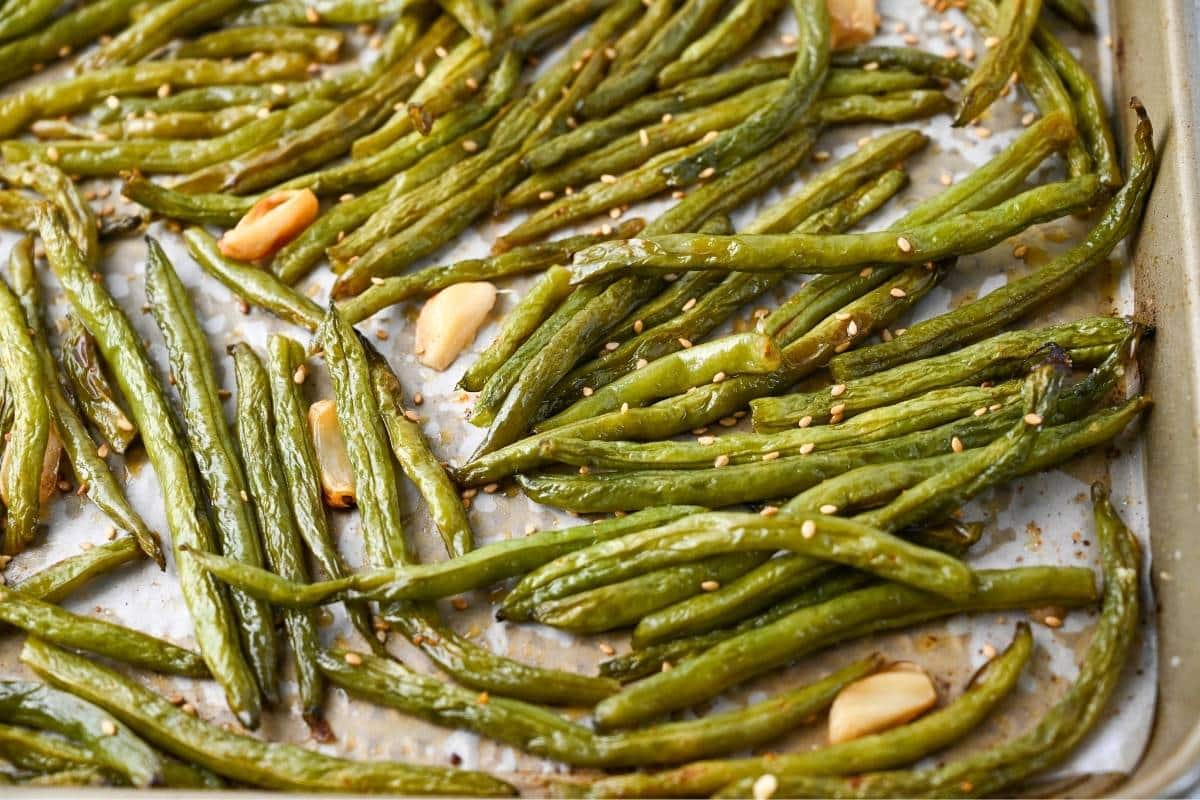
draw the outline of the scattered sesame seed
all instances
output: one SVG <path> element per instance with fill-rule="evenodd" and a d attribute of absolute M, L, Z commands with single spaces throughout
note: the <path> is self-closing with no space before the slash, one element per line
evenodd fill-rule
<path fill-rule="evenodd" d="M 802 537 L 808 539 L 813 537 L 816 532 L 816 523 L 812 520 L 806 520 L 802 523 L 801 532 Z"/>
<path fill-rule="evenodd" d="M 644 329 L 644 324 L 643 320 L 639 319 L 633 323 L 633 330 L 635 334 L 640 334 Z"/>
<path fill-rule="evenodd" d="M 664 113 L 661 118 L 661 124 L 669 124 L 673 119 L 673 115 L 669 113 Z"/>
<path fill-rule="evenodd" d="M 642 369 L 648 365 L 648 361 L 644 358 L 639 358 L 635 363 L 635 369 Z"/>
<path fill-rule="evenodd" d="M 806 428 L 810 426 L 813 422 L 813 418 L 811 415 L 807 415 L 798 420 L 798 427 L 802 428 Z"/>
<path fill-rule="evenodd" d="M 308 373 L 308 369 L 306 364 L 300 364 L 293 373 L 293 382 L 298 385 L 305 383 Z"/>
<path fill-rule="evenodd" d="M 694 345 L 690 340 L 681 337 L 676 341 L 685 349 L 689 349 Z"/>
<path fill-rule="evenodd" d="M 819 511 L 823 514 L 835 514 L 838 510 L 838 506 L 831 504 L 824 504 L 819 507 Z"/>
<path fill-rule="evenodd" d="M 698 178 L 702 180 L 710 178 L 714 175 L 716 171 L 715 168 L 710 166 L 704 169 L 698 174 Z"/>
<path fill-rule="evenodd" d="M 903 289 L 899 287 L 893 287 L 889 292 L 890 296 L 897 298 L 902 298 L 906 296 L 907 292 Z M 896 333 L 899 335 L 899 332 Z"/>
<path fill-rule="evenodd" d="M 851 320 L 846 329 L 847 335 L 851 336 L 855 336 L 858 332 L 858 326 L 855 321 Z"/>
<path fill-rule="evenodd" d="M 847 387 L 845 383 L 840 383 L 832 386 L 830 390 L 831 396 L 836 397 L 842 395 L 845 391 Z"/>
<path fill-rule="evenodd" d="M 729 456 L 725 454 L 720 454 L 714 461 L 714 467 L 719 468 L 727 466 L 730 462 Z"/>
<path fill-rule="evenodd" d="M 617 181 L 617 177 L 611 174 L 602 174 L 600 177 L 600 181 L 605 184 L 615 184 Z"/>
<path fill-rule="evenodd" d="M 913 247 L 910 241 L 902 236 L 897 238 L 896 243 L 898 248 L 905 253 L 910 253 L 913 251 Z"/>
<path fill-rule="evenodd" d="M 951 442 L 951 448 L 954 453 L 962 453 L 965 449 L 962 440 L 957 436 L 953 436 Z"/>
<path fill-rule="evenodd" d="M 582 395 L 585 397 L 589 397 L 594 394 L 594 390 L 590 387 L 585 386 L 582 390 Z"/>
<path fill-rule="evenodd" d="M 779 458 L 781 454 L 779 451 L 772 451 L 763 455 L 762 458 L 763 461 L 771 461 L 775 460 Z"/>
<path fill-rule="evenodd" d="M 611 656 L 615 654 L 615 649 L 610 645 L 606 643 L 599 643 L 598 648 L 602 653 L 608 656 Z"/>
<path fill-rule="evenodd" d="M 1041 425 L 1043 422 L 1043 418 L 1041 415 L 1034 413 L 1029 413 L 1024 416 L 1025 423 L 1031 426 Z"/>
<path fill-rule="evenodd" d="M 719 371 L 714 375 L 712 379 L 712 383 L 720 383 L 727 379 L 727 374 L 723 371 Z"/>
<path fill-rule="evenodd" d="M 1051 615 L 1047 615 L 1043 620 L 1043 622 L 1047 627 L 1056 629 L 1062 627 L 1063 623 L 1062 619 L 1057 616 Z"/>
<path fill-rule="evenodd" d="M 103 719 L 100 726 L 102 733 L 107 736 L 115 736 L 117 733 L 116 725 L 111 720 Z"/>
<path fill-rule="evenodd" d="M 779 507 L 771 505 L 766 505 L 760 511 L 760 515 L 766 517 L 772 517 L 778 515 L 780 510 Z"/>
<path fill-rule="evenodd" d="M 953 176 L 947 172 L 943 172 L 939 179 L 940 183 L 945 186 L 950 186 L 953 182 Z"/>
<path fill-rule="evenodd" d="M 799 453 L 802 455 L 806 455 L 811 453 L 815 448 L 815 443 L 809 442 L 802 444 L 799 448 Z"/>
<path fill-rule="evenodd" d="M 648 147 L 650 143 L 649 136 L 646 130 L 644 128 L 638 130 L 639 141 L 643 147 Z"/>
<path fill-rule="evenodd" d="M 994 658 L 997 654 L 995 647 L 988 643 L 985 643 L 982 648 L 982 652 L 985 657 L 989 659 Z"/>
<path fill-rule="evenodd" d="M 360 666 L 363 662 L 362 657 L 356 653 L 351 652 L 344 655 L 344 660 L 346 664 L 353 666 Z"/>
<path fill-rule="evenodd" d="M 630 410 L 630 406 L 628 402 L 623 402 L 620 409 L 621 413 L 626 413 Z"/>
<path fill-rule="evenodd" d="M 770 800 L 778 788 L 778 780 L 774 774 L 764 774 L 755 780 L 752 786 L 752 793 L 754 800 Z"/>
<path fill-rule="evenodd" d="M 474 140 L 468 139 L 462 142 L 462 146 L 463 150 L 469 153 L 473 153 L 478 151 L 479 147 L 478 143 Z"/>
<path fill-rule="evenodd" d="M 609 352 L 614 351 L 620 347 L 620 343 L 613 341 L 605 344 L 604 349 Z"/>
<path fill-rule="evenodd" d="M 1023 259 L 1029 254 L 1029 245 L 1021 244 L 1013 248 L 1012 254 L 1015 258 Z"/>
<path fill-rule="evenodd" d="M 718 590 L 721 584 L 715 580 L 706 580 L 700 583 L 700 587 L 703 591 L 710 592 Z"/>
<path fill-rule="evenodd" d="M 987 413 L 988 410 L 986 406 L 976 409 L 973 413 L 974 416 L 978 417 L 982 416 Z"/>

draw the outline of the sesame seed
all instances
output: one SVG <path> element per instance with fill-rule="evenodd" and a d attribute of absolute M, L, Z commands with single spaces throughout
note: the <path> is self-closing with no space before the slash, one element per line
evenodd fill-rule
<path fill-rule="evenodd" d="M 898 248 L 905 253 L 910 253 L 913 251 L 913 247 L 910 241 L 902 236 L 897 238 L 896 243 Z"/>
<path fill-rule="evenodd" d="M 845 413 L 846 407 L 846 403 L 840 403 L 831 407 L 830 411 L 831 417 L 840 417 Z"/>
<path fill-rule="evenodd" d="M 710 178 L 715 174 L 715 168 L 710 166 L 701 171 L 698 175 L 698 178 L 702 180 Z"/>
<path fill-rule="evenodd" d="M 763 455 L 762 458 L 763 461 L 772 461 L 778 459 L 781 455 L 779 451 L 772 451 Z"/>
<path fill-rule="evenodd" d="M 846 329 L 847 336 L 855 336 L 858 332 L 858 326 L 855 321 L 851 320 Z"/>
<path fill-rule="evenodd" d="M 798 427 L 802 428 L 806 428 L 812 425 L 813 419 L 812 415 L 807 415 L 798 420 Z"/>
<path fill-rule="evenodd" d="M 473 153 L 477 151 L 479 147 L 478 143 L 474 140 L 469 139 L 463 141 L 462 146 L 463 150 L 469 153 Z"/>
<path fill-rule="evenodd" d="M 693 297 L 686 301 L 681 310 L 686 312 L 692 309 L 697 303 L 697 298 Z"/>
<path fill-rule="evenodd" d="M 985 657 L 989 659 L 994 658 L 997 654 L 995 647 L 988 643 L 985 643 L 982 648 L 982 652 Z"/>
<path fill-rule="evenodd" d="M 643 147 L 648 147 L 650 143 L 649 136 L 646 130 L 644 128 L 638 130 L 639 141 Z"/>
<path fill-rule="evenodd" d="M 965 449 L 962 441 L 958 436 L 954 436 L 951 441 L 951 448 L 954 453 L 962 453 Z"/>
<path fill-rule="evenodd" d="M 473 91 L 478 89 L 480 85 L 477 79 L 473 77 L 468 77 L 465 81 L 466 86 Z"/>
<path fill-rule="evenodd" d="M 865 64 L 862 67 L 864 71 L 877 71 L 880 67 L 880 63 L 872 61 Z"/>
<path fill-rule="evenodd" d="M 1021 244 L 1013 248 L 1012 254 L 1015 258 L 1023 259 L 1029 254 L 1029 245 Z"/>
<path fill-rule="evenodd" d="M 164 98 L 168 97 L 171 93 L 171 88 L 170 84 L 165 83 L 158 87 L 157 92 L 157 96 L 160 98 Z"/>
<path fill-rule="evenodd" d="M 718 424 L 724 427 L 734 427 L 737 423 L 737 417 L 722 417 L 718 422 Z"/>
<path fill-rule="evenodd" d="M 469 606 L 468 602 L 465 598 L 457 597 L 451 600 L 452 607 L 459 611 L 465 611 Z"/>
<path fill-rule="evenodd" d="M 816 532 L 816 525 L 814 521 L 810 520 L 806 520 L 802 523 L 801 532 L 802 537 L 808 539 L 813 537 Z"/>
<path fill-rule="evenodd" d="M 681 337 L 677 341 L 681 347 L 685 349 L 689 349 L 694 345 L 690 340 Z"/>
<path fill-rule="evenodd" d="M 116 725 L 111 720 L 105 719 L 101 721 L 101 730 L 104 735 L 109 736 L 115 736 L 117 733 Z"/>
<path fill-rule="evenodd" d="M 97 455 L 102 459 L 108 456 L 110 451 L 109 446 L 107 443 L 101 445 L 97 449 Z"/>
<path fill-rule="evenodd" d="M 718 590 L 721 584 L 715 580 L 705 580 L 699 585 L 703 591 L 710 592 Z"/>
<path fill-rule="evenodd" d="M 908 33 L 902 37 L 903 41 L 906 45 L 911 47 L 916 45 L 920 42 L 919 37 L 912 33 Z"/>
<path fill-rule="evenodd" d="M 418 78 L 425 78 L 427 74 L 427 70 L 422 60 L 417 60 L 414 66 L 414 72 Z"/>
<path fill-rule="evenodd" d="M 982 139 L 989 139 L 992 135 L 992 130 L 988 128 L 980 126 L 980 127 L 975 128 L 975 134 L 977 138 Z"/>
<path fill-rule="evenodd" d="M 701 139 L 701 143 L 708 144 L 716 140 L 720 136 L 719 132 L 715 130 L 711 130 L 706 133 Z"/>
<path fill-rule="evenodd" d="M 899 287 L 894 287 L 889 290 L 890 297 L 899 298 L 904 298 L 907 294 L 905 290 Z"/>
<path fill-rule="evenodd" d="M 119 108 L 121 103 L 119 98 L 113 95 L 106 98 L 105 103 L 109 109 L 115 109 Z"/>
<path fill-rule="evenodd" d="M 609 352 L 614 351 L 620 347 L 620 343 L 618 342 L 612 341 L 605 344 L 604 349 Z"/>
<path fill-rule="evenodd" d="M 811 157 L 813 161 L 818 163 L 826 161 L 831 158 L 831 153 L 826 150 L 820 150 L 813 153 Z"/>
<path fill-rule="evenodd" d="M 420 418 L 419 414 L 415 411 L 411 409 L 404 409 L 403 416 L 407 419 L 412 422 L 419 422 Z"/>
<path fill-rule="evenodd" d="M 835 514 L 838 510 L 838 506 L 831 504 L 824 504 L 819 507 L 819 511 L 823 514 Z"/>
<path fill-rule="evenodd" d="M 589 397 L 594 394 L 594 390 L 590 387 L 585 386 L 582 390 L 582 395 L 585 397 Z"/>
<path fill-rule="evenodd" d="M 939 179 L 940 183 L 945 186 L 950 186 L 953 182 L 953 176 L 947 172 L 943 172 Z"/>
<path fill-rule="evenodd" d="M 987 407 L 985 406 L 977 409 L 973 412 L 974 416 L 978 417 L 982 416 L 987 413 Z"/>
<path fill-rule="evenodd" d="M 712 383 L 720 383 L 724 381 L 727 377 L 726 372 L 720 371 L 714 375 L 712 379 Z"/>
<path fill-rule="evenodd" d="M 987 36 L 984 41 L 984 45 L 989 48 L 992 48 L 999 44 L 1000 40 L 997 36 Z"/>
<path fill-rule="evenodd" d="M 477 698 L 477 703 L 481 705 L 487 705 L 490 700 L 490 696 L 488 692 L 484 691 L 479 694 Z"/>
<path fill-rule="evenodd" d="M 840 396 L 845 392 L 846 388 L 846 384 L 836 384 L 830 388 L 830 392 L 831 396 L 836 397 Z"/>
<path fill-rule="evenodd" d="M 644 358 L 639 358 L 635 363 L 635 368 L 640 370 L 648 365 L 648 361 Z"/>
<path fill-rule="evenodd" d="M 1027 425 L 1034 426 L 1041 425 L 1043 422 L 1043 418 L 1041 415 L 1034 413 L 1029 413 L 1024 416 L 1024 421 Z"/>
<path fill-rule="evenodd" d="M 606 643 L 599 643 L 598 648 L 602 653 L 608 656 L 611 656 L 615 654 L 615 649 L 610 645 Z"/>
<path fill-rule="evenodd" d="M 424 401 L 424 397 L 422 393 L 418 392 L 413 395 L 412 399 L 414 404 L 418 406 L 422 405 Z"/>
<path fill-rule="evenodd" d="M 1022 116 L 1021 121 L 1022 125 L 1026 127 L 1030 125 L 1034 122 L 1036 118 L 1036 114 L 1033 112 L 1029 112 Z"/>
<path fill-rule="evenodd" d="M 344 655 L 344 659 L 345 663 L 351 666 L 360 666 L 363 662 L 362 657 L 356 653 L 351 652 Z"/>
<path fill-rule="evenodd" d="M 714 467 L 719 468 L 727 466 L 730 462 L 729 456 L 725 454 L 720 454 L 714 461 Z"/>
<path fill-rule="evenodd" d="M 799 448 L 799 453 L 802 455 L 806 455 L 811 453 L 815 448 L 815 443 L 809 442 L 802 444 Z"/>
<path fill-rule="evenodd" d="M 760 511 L 760 515 L 766 517 L 772 517 L 778 515 L 780 510 L 779 507 L 771 505 L 766 505 Z"/>
<path fill-rule="evenodd" d="M 643 320 L 639 319 L 633 323 L 633 330 L 635 334 L 640 334 L 644 329 L 644 324 Z"/>
<path fill-rule="evenodd" d="M 1043 620 L 1043 622 L 1047 627 L 1056 629 L 1062 627 L 1063 623 L 1062 619 L 1057 616 L 1051 615 L 1047 615 Z"/>
<path fill-rule="evenodd" d="M 664 113 L 661 119 L 661 124 L 669 124 L 673 119 L 673 115 L 669 113 Z"/>
<path fill-rule="evenodd" d="M 627 413 L 630 408 L 629 402 L 623 402 L 620 409 L 621 413 Z"/>
<path fill-rule="evenodd" d="M 315 8 L 309 7 L 305 9 L 305 16 L 308 22 L 315 24 L 320 20 L 319 14 Z"/>
<path fill-rule="evenodd" d="M 608 214 L 611 219 L 618 219 L 623 213 L 623 209 L 619 207 L 615 207 L 609 210 Z"/>
<path fill-rule="evenodd" d="M 305 382 L 308 375 L 308 367 L 304 364 L 300 364 L 293 373 L 293 382 L 299 386 Z"/>
<path fill-rule="evenodd" d="M 602 174 L 600 177 L 600 181 L 605 184 L 614 184 L 618 181 L 615 175 L 609 174 Z"/>

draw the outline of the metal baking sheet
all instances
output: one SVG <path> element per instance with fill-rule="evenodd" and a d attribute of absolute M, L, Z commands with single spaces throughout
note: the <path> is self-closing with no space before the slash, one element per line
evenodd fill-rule
<path fill-rule="evenodd" d="M 1095 38 L 1064 34 L 1069 46 L 1102 81 L 1118 120 L 1126 116 L 1120 99 L 1137 90 L 1147 102 L 1161 139 L 1172 121 L 1163 169 L 1133 263 L 1100 269 L 1062 302 L 1026 324 L 1116 311 L 1159 322 L 1160 330 L 1149 360 L 1157 406 L 1146 438 L 1126 437 L 1109 451 L 990 493 L 969 508 L 967 517 L 988 521 L 988 533 L 970 560 L 979 566 L 1060 563 L 1096 565 L 1085 487 L 1108 473 L 1123 515 L 1144 538 L 1151 525 L 1157 588 L 1163 598 L 1164 669 L 1159 673 L 1154 619 L 1147 619 L 1140 649 L 1116 695 L 1108 720 L 1057 775 L 1102 777 L 1076 791 L 1102 791 L 1116 776 L 1134 772 L 1151 737 L 1159 675 L 1165 692 L 1193 687 L 1200 679 L 1182 666 L 1196 644 L 1181 608 L 1187 597 L 1185 532 L 1197 506 L 1194 321 L 1195 257 L 1186 248 L 1181 259 L 1177 224 L 1195 187 L 1173 170 L 1193 140 L 1179 132 L 1192 107 L 1154 80 L 1168 74 L 1179 50 L 1155 45 L 1181 41 L 1166 22 L 1191 20 L 1187 2 L 1167 3 L 1163 19 L 1132 13 L 1141 3 L 1131 0 L 1098 12 L 1101 28 Z M 261 735 L 356 758 L 391 758 L 489 769 L 538 794 L 542 779 L 571 771 L 465 732 L 453 732 L 354 700 L 334 689 L 327 709 L 337 743 L 314 745 L 298 715 L 284 710 L 266 716 Z M 840 647 L 730 693 L 713 704 L 721 709 L 762 699 L 781 686 L 802 683 L 871 649 L 923 664 L 937 676 L 945 700 L 954 697 L 983 658 L 984 644 L 1006 644 L 1018 615 L 958 618 Z M 439 456 L 458 464 L 473 448 L 481 433 L 463 419 L 472 399 L 453 386 L 529 281 L 507 282 L 491 323 L 479 334 L 472 349 L 441 375 L 419 365 L 411 353 L 416 303 L 392 308 L 362 326 L 389 358 L 408 390 L 423 392 L 422 425 Z M 945 117 L 918 126 L 934 139 L 929 149 L 909 161 L 913 185 L 869 224 L 883 227 L 920 199 L 939 190 L 942 172 L 961 177 L 996 153 L 1015 136 L 1028 104 L 1015 95 L 998 103 L 984 125 L 993 135 L 951 129 Z M 1037 653 L 1012 703 L 953 752 L 984 747 L 1022 729 L 1062 692 L 1090 635 L 1094 613 L 1073 611 L 1062 630 L 1036 629 Z M 190 626 L 173 578 L 136 563 L 76 594 L 65 605 L 190 645 Z M 476 592 L 466 610 L 443 609 L 454 628 L 493 649 L 532 663 L 591 672 L 603 657 L 600 646 L 628 649 L 624 635 L 574 637 L 540 626 L 494 622 L 486 595 Z M 918 307 L 916 317 L 928 316 L 982 294 L 1051 258 L 1087 226 L 1076 219 L 1040 227 L 977 257 L 962 259 L 956 273 Z M 174 233 L 157 224 L 150 231 L 161 238 L 202 313 L 214 354 L 236 340 L 262 347 L 270 333 L 289 328 L 261 312 L 239 313 L 236 298 L 200 272 Z M 936 15 L 918 0 L 881 0 L 880 42 L 898 44 L 911 32 L 932 52 L 984 47 L 958 12 Z M 1138 770 L 1129 788 L 1159 794 L 1200 752 L 1195 701 L 1162 704 L 1158 726 L 1170 725 L 1177 741 L 1155 733 L 1148 758 L 1163 766 Z M 469 515 L 481 543 L 580 522 L 505 490 L 473 497 Z M 59 501 L 47 539 L 12 563 L 8 576 L 18 578 L 102 538 L 109 522 L 95 509 L 75 497 Z M 150 317 L 141 313 L 143 244 L 133 239 L 113 248 L 104 262 L 107 284 L 147 340 L 156 364 L 165 364 L 164 348 Z M 151 470 L 138 460 L 125 465 L 131 499 L 152 526 L 165 531 L 157 485 Z M 214 684 L 151 677 L 154 688 L 184 693 L 209 721 L 233 723 Z M 444 262 L 485 254 L 493 240 L 520 220 L 516 215 L 479 224 L 434 260 Z M 407 526 L 426 560 L 443 557 L 436 534 L 412 487 L 406 486 Z M 851 151 L 872 126 L 857 126 L 828 133 L 817 146 L 836 157 Z M 739 225 L 822 168 L 814 162 L 800 169 L 794 179 L 735 216 Z M 352 564 L 362 561 L 355 518 L 338 517 L 338 543 Z M 0 676 L 26 675 L 16 659 L 19 637 L 0 639 Z M 819 724 L 771 747 L 777 750 L 819 744 L 825 734 Z M 355 640 L 336 610 L 322 622 L 326 642 Z M 419 651 L 393 636 L 391 651 L 417 669 L 432 670 Z M 778 52 L 792 22 L 786 18 L 761 49 Z M 307 286 L 322 297 L 331 279 L 326 270 Z M 1031 246 L 1025 263 L 1010 254 L 1017 241 Z M 1184 420 L 1185 436 L 1173 436 L 1164 419 Z M 652 216 L 664 203 L 638 206 L 628 214 Z M 221 357 L 222 385 L 234 388 L 228 362 Z M 1061 174 L 1057 165 L 1037 173 L 1040 181 Z M 322 375 L 309 396 L 327 396 Z M 1162 369 L 1164 356 L 1188 368 Z M 0 237 L 0 253 L 6 252 L 14 237 Z M 749 325 L 751 307 L 733 325 Z M 1147 278 L 1147 264 L 1164 268 Z M 57 300 L 52 317 L 65 310 Z"/>

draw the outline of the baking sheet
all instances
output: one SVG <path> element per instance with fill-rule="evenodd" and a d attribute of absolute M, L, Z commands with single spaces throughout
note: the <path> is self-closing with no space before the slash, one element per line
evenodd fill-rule
<path fill-rule="evenodd" d="M 1056 472 L 1036 476 L 985 495 L 967 509 L 966 518 L 986 520 L 988 532 L 968 560 L 978 567 L 1041 563 L 1096 564 L 1086 485 L 1108 473 L 1115 501 L 1133 530 L 1146 535 L 1144 455 L 1137 438 L 1125 437 L 1112 452 L 1092 455 Z M 536 792 L 538 778 L 570 771 L 466 732 L 452 732 L 330 692 L 327 712 L 338 741 L 324 746 L 307 741 L 307 728 L 294 711 L 294 686 L 285 688 L 286 709 L 266 716 L 261 735 L 355 758 L 392 758 L 486 769 L 515 779 Z M 936 676 L 945 701 L 956 695 L 983 659 L 984 645 L 1005 646 L 1021 613 L 958 618 L 842 646 L 733 691 L 712 704 L 721 709 L 761 700 L 781 687 L 801 683 L 872 650 L 925 665 Z M 489 343 L 500 320 L 530 280 L 507 281 L 491 323 L 480 332 L 472 349 L 441 375 L 418 364 L 412 354 L 411 324 L 419 305 L 407 304 L 388 310 L 360 326 L 385 353 L 409 392 L 423 392 L 422 426 L 439 456 L 458 464 L 473 450 L 482 433 L 464 421 L 472 398 L 453 387 L 476 353 Z M 998 102 L 983 125 L 991 134 L 951 129 L 945 116 L 919 125 L 934 142 L 908 163 L 913 185 L 868 224 L 883 228 L 920 199 L 941 189 L 941 174 L 962 177 L 997 153 L 1016 135 L 1028 104 L 1016 94 Z M 1146 617 L 1140 649 L 1119 688 L 1107 721 L 1057 774 L 1129 772 L 1138 763 L 1153 722 L 1157 670 L 1154 620 Z M 1021 731 L 1061 694 L 1076 672 L 1076 658 L 1089 641 L 1094 612 L 1072 612 L 1060 631 L 1036 626 L 1037 651 L 1014 699 L 953 752 L 986 746 Z M 148 564 L 133 564 L 88 587 L 64 603 L 73 610 L 110 619 L 188 645 L 191 627 L 172 574 L 161 575 Z M 624 635 L 574 637 L 541 626 L 494 622 L 486 595 L 476 592 L 464 612 L 444 605 L 445 617 L 456 629 L 492 649 L 528 662 L 591 672 L 604 657 L 600 646 L 628 650 Z M 1065 220 L 1039 227 L 987 253 L 962 259 L 950 278 L 919 305 L 917 319 L 970 300 L 1045 262 L 1087 228 L 1083 221 Z M 246 340 L 261 350 L 272 331 L 303 334 L 261 312 L 239 313 L 237 299 L 199 271 L 176 235 L 157 223 L 150 231 L 161 239 L 202 314 L 225 388 L 234 388 L 225 345 Z M 938 16 L 917 0 L 882 0 L 879 43 L 900 44 L 911 33 L 931 52 L 983 50 L 983 44 L 958 11 Z M 15 580 L 103 538 L 108 519 L 80 498 L 59 499 L 46 540 L 11 564 L 7 577 Z M 470 516 L 480 543 L 578 523 L 572 516 L 540 507 L 504 488 L 472 498 Z M 135 238 L 114 246 L 105 261 L 106 283 L 148 342 L 155 363 L 165 365 L 165 351 L 151 317 L 141 313 L 143 244 Z M 1051 309 L 1026 324 L 1133 309 L 1130 270 L 1102 268 Z M 1102 84 L 1112 106 L 1113 55 L 1106 45 L 1108 14 L 1102 5 L 1096 12 L 1102 28 L 1094 39 L 1064 32 L 1064 38 Z M 156 689 L 183 693 L 207 720 L 234 724 L 214 683 L 150 677 Z M 118 467 L 128 473 L 130 499 L 154 528 L 166 531 L 154 474 L 140 461 Z M 445 262 L 486 254 L 493 239 L 520 221 L 520 214 L 477 224 L 452 247 L 429 261 Z M 406 527 L 426 560 L 444 558 L 435 530 L 411 486 L 406 486 Z M 837 158 L 853 151 L 859 138 L 885 126 L 851 126 L 824 135 L 817 148 Z M 353 565 L 362 562 L 355 517 L 336 514 L 339 547 Z M 734 215 L 737 226 L 823 168 L 811 162 L 791 182 Z M 0 676 L 27 675 L 16 659 L 21 637 L 0 639 Z M 356 641 L 336 609 L 321 622 L 325 642 Z M 775 750 L 819 745 L 825 733 L 818 724 L 770 747 Z M 416 669 L 433 671 L 419 651 L 394 636 L 390 650 Z M 789 17 L 762 44 L 763 53 L 783 50 L 778 38 L 794 27 Z M 324 269 L 305 286 L 322 299 L 332 277 Z M 54 320 L 65 311 L 50 278 L 46 280 Z M 309 387 L 310 399 L 329 395 L 323 374 Z M 1040 182 L 1062 175 L 1056 161 L 1034 175 Z M 653 217 L 665 202 L 638 206 L 628 214 Z M 1031 246 L 1031 255 L 1022 263 L 1010 254 L 1017 241 Z M 750 326 L 751 306 L 732 325 Z M 0 236 L 0 254 L 16 237 Z M 105 203 L 128 208 L 114 193 Z"/>

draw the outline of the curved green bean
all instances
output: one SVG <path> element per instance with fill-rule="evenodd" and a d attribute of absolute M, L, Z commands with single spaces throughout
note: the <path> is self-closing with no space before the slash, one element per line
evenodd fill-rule
<path fill-rule="evenodd" d="M 292 745 L 267 742 L 232 732 L 190 716 L 159 695 L 105 667 L 73 655 L 35 639 L 29 639 L 22 652 L 22 660 L 44 678 L 97 705 L 158 746 L 180 758 L 237 781 L 258 787 L 293 791 L 509 796 L 516 792 L 508 784 L 481 773 L 384 761 L 352 761 L 329 756 Z"/>
<path fill-rule="evenodd" d="M 913 72 L 956 81 L 966 80 L 972 73 L 972 68 L 961 61 L 936 55 L 930 52 L 916 48 L 881 46 L 861 46 L 853 49 L 834 51 L 830 57 L 831 66 L 846 68 L 854 67 L 861 68 L 873 66 L 880 69 L 903 69 Z"/>
<path fill-rule="evenodd" d="M 60 4 L 59 0 L 28 0 L 22 3 L 9 5 L 0 10 L 0 40 L 10 39 L 21 36 L 40 27 L 50 19 L 58 11 Z"/>
<path fill-rule="evenodd" d="M 336 29 L 277 25 L 245 26 L 216 31 L 187 42 L 175 53 L 178 58 L 221 58 L 243 56 L 258 52 L 282 51 L 302 53 L 321 63 L 333 63 L 338 61 L 346 36 Z"/>
<path fill-rule="evenodd" d="M 948 705 L 901 727 L 805 752 L 761 758 L 700 762 L 662 773 L 621 776 L 599 780 L 589 788 L 593 796 L 622 797 L 656 796 L 668 797 L 709 795 L 730 783 L 725 792 L 739 792 L 738 796 L 749 796 L 751 787 L 742 783 L 768 773 L 778 776 L 801 775 L 843 775 L 910 764 L 956 743 L 980 725 L 1015 688 L 1033 651 L 1033 640 L 1027 623 L 1020 623 L 1010 646 L 981 667 L 958 698 Z"/>
<path fill-rule="evenodd" d="M 775 101 L 765 106 L 735 128 L 725 131 L 702 151 L 664 169 L 671 185 L 685 185 L 692 182 L 706 169 L 724 171 L 766 149 L 775 142 L 804 115 L 819 91 L 829 68 L 830 38 L 830 20 L 827 5 L 819 0 L 790 0 L 798 25 L 796 59 L 789 75 L 787 88 Z"/>
<path fill-rule="evenodd" d="M 166 0 L 149 7 L 121 32 L 102 44 L 98 49 L 82 58 L 80 64 L 81 69 L 94 71 L 115 65 L 138 63 L 176 37 L 213 24 L 243 4 L 237 0 Z"/>
<path fill-rule="evenodd" d="M 786 0 L 740 0 L 707 32 L 683 50 L 679 58 L 659 71 L 657 82 L 660 87 L 668 88 L 691 78 L 705 77 L 751 42 L 759 31 L 786 4 Z"/>
<path fill-rule="evenodd" d="M 82 551 L 59 561 L 11 585 L 14 590 L 31 597 L 54 603 L 61 600 L 93 579 L 138 559 L 142 552 L 138 543 L 132 536 L 122 536 L 113 540 Z"/>
<path fill-rule="evenodd" d="M 240 12 L 232 17 L 230 24 L 236 26 L 269 25 L 307 25 L 324 23 L 334 25 L 352 25 L 372 23 L 399 14 L 412 4 L 410 0 L 328 0 L 277 0 L 273 2 L 260 4 Z"/>
<path fill-rule="evenodd" d="M 497 12 L 491 0 L 439 0 L 439 3 L 448 14 L 454 17 L 471 36 L 490 47 L 499 33 L 499 20 Z"/>
<path fill-rule="evenodd" d="M 994 32 L 995 45 L 988 48 L 963 89 L 963 95 L 955 120 L 955 125 L 961 126 L 978 118 L 999 96 L 1018 67 L 1035 28 L 1041 11 L 1041 0 L 1003 0 L 999 9 L 1000 21 Z"/>

